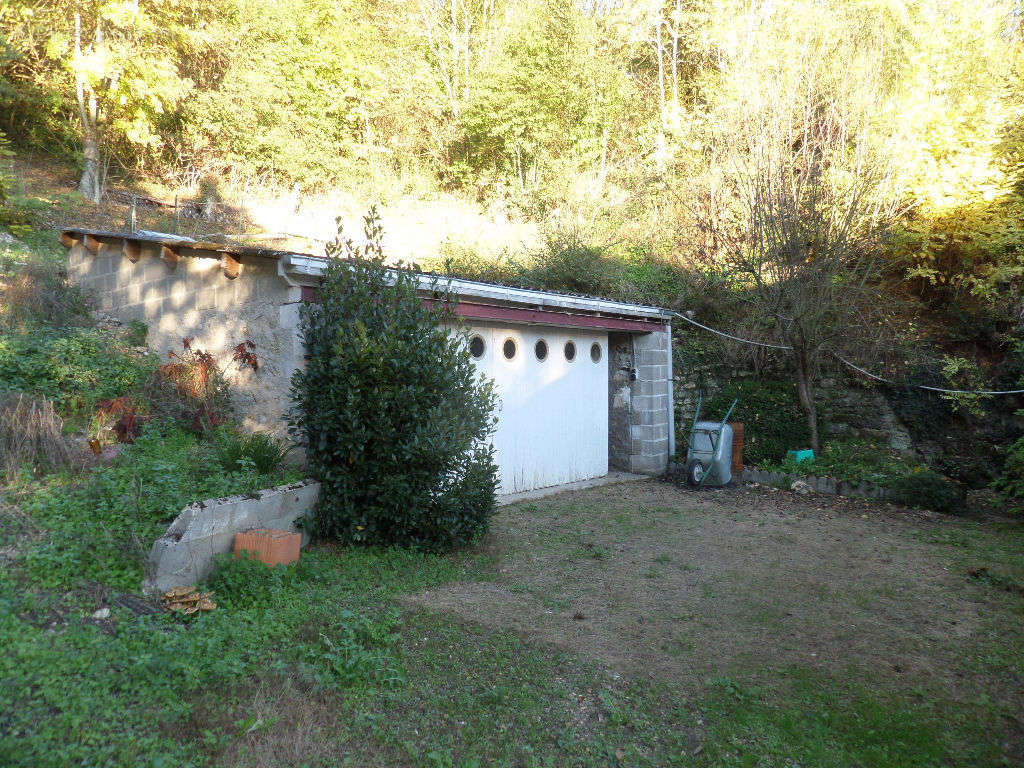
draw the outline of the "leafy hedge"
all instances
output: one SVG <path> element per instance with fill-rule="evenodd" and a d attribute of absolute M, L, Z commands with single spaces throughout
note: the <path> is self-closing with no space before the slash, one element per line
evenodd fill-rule
<path fill-rule="evenodd" d="M 906 506 L 945 512 L 957 512 L 963 510 L 964 494 L 959 485 L 933 470 L 926 469 L 902 476 L 893 481 L 889 486 L 894 493 L 894 500 Z"/>
<path fill-rule="evenodd" d="M 357 249 L 339 237 L 328 253 L 352 258 L 332 261 L 321 284 L 319 302 L 303 306 L 300 323 L 306 344 L 307 365 L 293 377 L 291 430 L 296 439 L 305 446 L 311 471 L 323 484 L 313 518 L 317 535 L 347 542 L 391 544 L 446 548 L 467 543 L 487 528 L 493 508 L 498 473 L 486 438 L 493 428 L 496 400 L 492 385 L 478 376 L 463 337 L 444 327 L 454 321 L 443 293 L 428 307 L 420 297 L 416 275 L 407 269 L 387 270 L 380 245 L 381 231 L 373 212 L 366 219 L 366 245 Z"/>

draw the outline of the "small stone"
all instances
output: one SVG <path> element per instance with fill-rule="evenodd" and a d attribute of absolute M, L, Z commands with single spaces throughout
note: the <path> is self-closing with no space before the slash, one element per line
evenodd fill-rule
<path fill-rule="evenodd" d="M 103 608 L 98 610 L 97 610 L 92 614 L 92 618 L 97 620 L 101 620 L 108 619 L 111 613 L 109 608 Z"/>
<path fill-rule="evenodd" d="M 790 490 L 798 494 L 803 495 L 810 493 L 810 488 L 807 483 L 801 480 L 794 480 L 790 486 Z"/>

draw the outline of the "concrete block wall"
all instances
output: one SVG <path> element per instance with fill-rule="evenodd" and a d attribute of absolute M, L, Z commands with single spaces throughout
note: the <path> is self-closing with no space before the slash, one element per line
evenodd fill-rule
<path fill-rule="evenodd" d="M 196 502 L 185 507 L 160 538 L 155 541 L 149 556 L 147 577 L 143 587 L 144 593 L 162 592 L 176 586 L 191 586 L 212 573 L 214 556 L 232 551 L 235 534 L 261 528 L 267 528 L 294 532 L 300 530 L 298 526 L 311 512 L 319 495 L 320 486 L 318 482 L 309 480 L 262 490 L 257 493 Z M 303 530 L 303 546 L 309 543 L 309 534 Z"/>
<path fill-rule="evenodd" d="M 231 280 L 223 272 L 219 258 L 211 258 L 209 252 L 189 256 L 184 248 L 176 265 L 170 265 L 160 257 L 160 246 L 143 242 L 139 260 L 134 263 L 122 254 L 120 241 L 103 242 L 95 255 L 77 241 L 68 252 L 68 272 L 71 280 L 93 294 L 100 310 L 126 323 L 134 319 L 148 324 L 147 344 L 166 360 L 168 352 L 182 350 L 182 338 L 194 337 L 193 346 L 215 355 L 231 382 L 237 412 L 245 427 L 284 434 L 290 375 L 302 362 L 302 345 L 297 333 L 300 288 L 289 286 L 278 274 L 276 260 L 245 256 L 240 277 Z M 239 367 L 231 362 L 231 347 L 250 339 L 261 364 L 258 371 Z"/>
<path fill-rule="evenodd" d="M 672 392 L 670 382 L 671 357 L 670 352 L 671 330 L 640 334 L 609 333 L 609 464 L 616 469 L 643 474 L 661 474 L 666 470 L 670 453 L 672 422 Z"/>

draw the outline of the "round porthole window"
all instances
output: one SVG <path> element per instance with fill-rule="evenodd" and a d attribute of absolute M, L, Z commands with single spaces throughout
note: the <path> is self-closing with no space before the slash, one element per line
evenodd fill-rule
<path fill-rule="evenodd" d="M 510 338 L 505 340 L 503 347 L 503 354 L 506 359 L 511 360 L 515 357 L 517 349 L 516 342 Z"/>
<path fill-rule="evenodd" d="M 472 357 L 478 359 L 482 357 L 485 351 L 485 344 L 483 338 L 480 336 L 475 336 L 470 339 L 469 348 Z"/>
<path fill-rule="evenodd" d="M 548 354 L 548 345 L 543 339 L 536 341 L 535 348 L 535 353 L 537 360 L 541 361 L 545 360 Z"/>
<path fill-rule="evenodd" d="M 600 362 L 602 355 L 602 349 L 599 343 L 596 342 L 592 344 L 590 351 L 590 355 L 593 362 L 596 363 Z"/>
<path fill-rule="evenodd" d="M 575 360 L 576 352 L 576 347 L 573 341 L 567 341 L 564 347 L 564 353 L 566 360 L 571 361 Z"/>

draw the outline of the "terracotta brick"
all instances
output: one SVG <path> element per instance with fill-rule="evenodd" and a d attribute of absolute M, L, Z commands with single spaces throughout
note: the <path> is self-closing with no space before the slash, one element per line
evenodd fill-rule
<path fill-rule="evenodd" d="M 247 552 L 260 561 L 268 565 L 285 565 L 295 562 L 299 559 L 302 537 L 301 533 L 291 533 L 287 531 L 272 529 L 256 529 L 251 531 L 236 534 L 234 540 L 234 555 L 237 559 L 243 552 Z"/>

